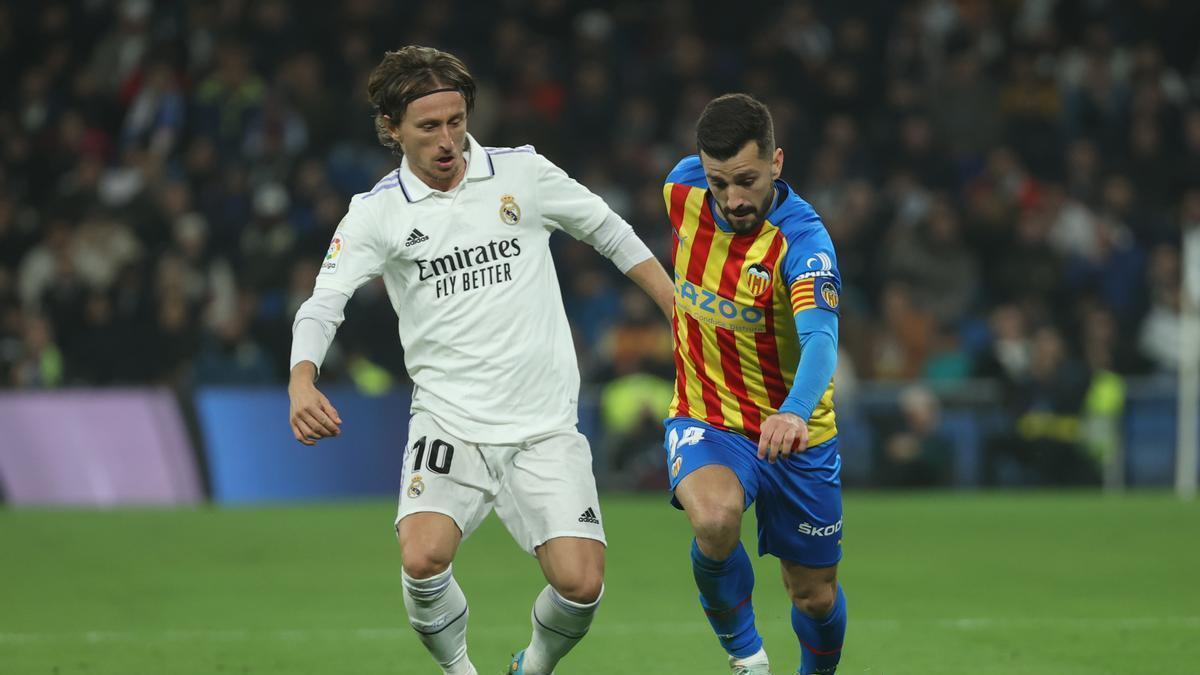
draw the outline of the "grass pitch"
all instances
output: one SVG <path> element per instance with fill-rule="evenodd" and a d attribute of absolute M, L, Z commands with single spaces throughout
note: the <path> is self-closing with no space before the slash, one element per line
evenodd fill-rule
<path fill-rule="evenodd" d="M 390 501 L 346 505 L 259 509 L 71 511 L 0 511 L 0 673 L 27 675 L 425 674 L 438 672 L 406 625 L 400 593 L 398 548 L 392 539 Z M 1200 504 L 1183 504 L 1164 494 L 1108 498 L 1087 494 L 850 494 L 847 499 L 842 576 L 849 600 L 850 626 L 840 673 L 1068 675 L 1200 673 Z M 723 656 L 698 607 L 687 556 L 687 522 L 660 497 L 609 496 L 601 501 L 610 543 L 606 598 L 591 633 L 557 670 L 562 675 L 641 674 L 698 675 L 728 673 Z M 516 547 L 493 518 L 462 549 L 455 571 L 471 603 L 470 654 L 483 675 L 500 675 L 510 653 L 527 642 L 529 606 L 543 583 L 534 561 Z M 799 660 L 777 563 L 757 558 L 756 612 L 776 674 L 792 673 Z M 753 550 L 752 512 L 746 526 L 748 550 Z"/>

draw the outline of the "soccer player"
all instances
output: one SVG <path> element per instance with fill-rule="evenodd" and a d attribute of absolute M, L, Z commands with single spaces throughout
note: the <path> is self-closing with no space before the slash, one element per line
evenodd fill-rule
<path fill-rule="evenodd" d="M 846 602 L 836 577 L 841 554 L 842 509 L 832 381 L 836 360 L 840 279 L 830 238 L 815 210 L 780 179 L 784 152 L 776 147 L 769 109 L 748 95 L 730 94 L 711 100 L 700 117 L 696 131 L 698 154 L 683 159 L 668 176 L 663 191 L 674 233 L 676 391 L 665 426 L 672 503 L 685 511 L 694 533 L 690 559 L 702 606 L 736 675 L 770 673 L 751 600 L 754 579 L 751 562 L 740 541 L 741 516 L 752 502 L 756 505 L 759 553 L 778 557 L 792 605 L 791 618 L 801 649 L 800 674 L 836 672 L 846 626 Z"/>
<path fill-rule="evenodd" d="M 466 132 L 476 92 L 473 79 L 458 57 L 431 48 L 409 46 L 386 54 L 369 78 L 368 90 L 381 143 L 403 154 L 400 165 L 368 191 L 354 196 L 322 263 L 312 297 L 298 310 L 293 329 L 290 421 L 296 440 L 308 445 L 339 433 L 342 419 L 313 383 L 351 295 L 368 280 L 382 276 L 394 309 L 414 390 L 396 526 L 402 554 L 404 600 L 411 626 L 445 674 L 466 675 L 477 673 L 466 651 L 468 603 L 453 574 L 452 563 L 460 545 L 493 509 L 520 546 L 537 558 L 548 584 L 532 604 L 532 640 L 509 663 L 509 673 L 546 675 L 587 632 L 602 596 L 605 540 L 588 442 L 576 429 L 579 373 L 548 241 L 560 229 L 593 246 L 650 294 L 667 315 L 673 295 L 668 275 L 628 224 L 596 196 L 530 147 L 485 148 Z"/>

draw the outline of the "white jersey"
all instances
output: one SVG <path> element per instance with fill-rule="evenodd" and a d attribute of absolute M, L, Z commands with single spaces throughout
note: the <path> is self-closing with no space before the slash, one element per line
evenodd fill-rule
<path fill-rule="evenodd" d="M 445 193 L 428 187 L 411 172 L 406 161 L 368 192 L 356 195 L 337 230 L 316 281 L 316 289 L 330 289 L 349 295 L 371 278 L 382 276 L 397 319 L 407 370 L 414 383 L 412 410 L 429 412 L 456 436 L 477 443 L 514 443 L 576 425 L 579 377 L 575 352 L 548 243 L 550 235 L 559 228 L 582 240 L 611 217 L 607 204 L 529 146 L 517 148 L 483 148 L 470 135 L 467 174 L 457 187 Z"/>

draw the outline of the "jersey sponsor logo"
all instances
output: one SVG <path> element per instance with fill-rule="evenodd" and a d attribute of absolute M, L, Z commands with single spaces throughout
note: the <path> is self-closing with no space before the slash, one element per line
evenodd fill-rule
<path fill-rule="evenodd" d="M 505 224 L 512 226 L 516 225 L 520 222 L 521 214 L 521 210 L 513 195 L 509 194 L 505 194 L 500 197 L 501 204 L 499 211 L 500 220 Z"/>
<path fill-rule="evenodd" d="M 339 232 L 335 232 L 332 239 L 320 269 L 319 274 L 331 274 L 336 272 L 346 244 L 345 237 Z"/>
<path fill-rule="evenodd" d="M 824 282 L 821 287 L 821 296 L 828 308 L 833 309 L 837 309 L 840 301 L 838 290 L 832 282 Z"/>
<path fill-rule="evenodd" d="M 456 245 L 451 252 L 435 258 L 417 260 L 420 281 L 434 281 L 436 298 L 440 298 L 493 285 L 512 281 L 512 267 L 506 260 L 521 255 L 521 247 L 517 236 L 507 240 L 497 241 L 493 240 L 484 245 L 461 247 Z"/>
<path fill-rule="evenodd" d="M 425 281 L 477 266 L 492 264 L 501 260 L 520 256 L 521 250 L 518 238 L 514 238 L 497 242 L 493 240 L 483 245 L 463 247 L 455 246 L 452 252 L 432 259 L 420 259 L 416 260 L 419 270 L 419 281 Z"/>
<path fill-rule="evenodd" d="M 816 270 L 814 271 L 805 272 L 798 275 L 795 280 L 797 281 L 809 279 L 824 278 L 834 278 L 836 275 L 834 271 L 830 270 Z"/>
<path fill-rule="evenodd" d="M 589 507 L 578 517 L 578 522 L 594 524 L 599 525 L 600 522 L 593 508 Z"/>
<path fill-rule="evenodd" d="M 691 282 L 683 280 L 676 276 L 676 304 L 685 312 L 701 323 L 743 333 L 758 333 L 765 332 L 764 311 L 758 307 L 740 305 L 709 290 L 697 286 Z"/>
<path fill-rule="evenodd" d="M 409 234 L 404 244 L 406 248 L 429 240 L 429 237 L 424 234 L 418 229 L 414 229 Z"/>
<path fill-rule="evenodd" d="M 833 265 L 831 257 L 827 253 L 819 252 L 807 259 L 806 266 L 808 270 L 829 271 L 833 269 Z"/>
<path fill-rule="evenodd" d="M 798 530 L 800 534 L 817 537 L 824 537 L 833 535 L 841 531 L 843 523 L 841 519 L 835 523 L 827 526 L 815 526 L 808 522 L 803 522 L 799 525 Z"/>
<path fill-rule="evenodd" d="M 760 263 L 754 263 L 747 268 L 744 278 L 751 295 L 758 297 L 768 290 L 771 286 L 771 273 L 765 266 Z"/>

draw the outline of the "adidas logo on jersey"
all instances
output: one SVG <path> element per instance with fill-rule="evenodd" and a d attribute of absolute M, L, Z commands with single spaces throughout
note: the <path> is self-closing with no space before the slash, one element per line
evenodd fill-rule
<path fill-rule="evenodd" d="M 599 521 L 592 507 L 588 507 L 578 519 L 578 522 L 584 523 L 599 524 Z"/>
<path fill-rule="evenodd" d="M 405 242 L 405 247 L 409 247 L 423 242 L 428 241 L 429 237 L 420 232 L 418 229 L 413 229 L 410 233 Z"/>

